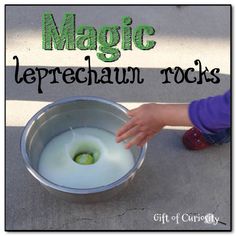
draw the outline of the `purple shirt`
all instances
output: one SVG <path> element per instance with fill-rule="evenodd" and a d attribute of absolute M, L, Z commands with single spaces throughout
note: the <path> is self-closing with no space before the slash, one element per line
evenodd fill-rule
<path fill-rule="evenodd" d="M 230 128 L 230 90 L 225 93 L 225 94 L 198 100 L 192 101 L 189 106 L 189 115 L 190 119 L 194 126 L 201 130 L 204 133 L 214 133 L 226 128 Z"/>

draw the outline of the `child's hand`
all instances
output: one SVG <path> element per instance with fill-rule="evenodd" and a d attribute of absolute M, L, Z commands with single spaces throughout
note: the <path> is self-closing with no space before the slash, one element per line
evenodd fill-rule
<path fill-rule="evenodd" d="M 161 114 L 159 115 L 158 116 L 158 111 L 162 105 L 152 103 L 150 104 L 146 104 L 139 107 L 135 109 L 129 111 L 128 114 L 131 118 L 130 120 L 119 129 L 116 135 L 116 140 L 118 143 L 128 138 L 133 137 L 126 145 L 126 148 L 129 148 L 134 145 L 142 146 L 158 132 L 163 128 L 164 124 Z"/>
<path fill-rule="evenodd" d="M 128 114 L 131 119 L 118 130 L 116 136 L 116 140 L 118 143 L 128 138 L 134 137 L 126 144 L 126 148 L 130 148 L 131 146 L 136 145 L 141 147 L 148 141 L 166 125 L 175 126 L 192 126 L 191 120 L 189 119 L 188 112 L 188 104 L 159 104 L 152 103 L 143 105 L 135 109 L 129 111 Z"/>

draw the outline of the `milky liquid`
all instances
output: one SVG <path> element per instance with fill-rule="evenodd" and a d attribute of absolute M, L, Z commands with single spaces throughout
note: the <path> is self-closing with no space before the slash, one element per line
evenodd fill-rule
<path fill-rule="evenodd" d="M 72 129 L 57 136 L 48 143 L 42 152 L 39 163 L 38 170 L 40 174 L 50 181 L 62 186 L 74 188 L 92 188 L 107 185 L 119 179 L 127 173 L 134 165 L 134 160 L 131 151 L 124 148 L 124 143 L 117 144 L 114 135 L 106 131 L 95 128 L 78 128 L 72 130 Z M 99 150 L 100 156 L 98 160 L 93 164 L 87 165 L 83 165 L 76 163 L 73 159 L 74 155 L 79 152 L 81 148 Z"/>

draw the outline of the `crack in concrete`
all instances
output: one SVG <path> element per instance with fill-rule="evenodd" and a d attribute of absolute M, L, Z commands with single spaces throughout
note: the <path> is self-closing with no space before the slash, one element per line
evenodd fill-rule
<path fill-rule="evenodd" d="M 65 223 L 61 225 L 61 229 L 62 229 L 67 226 L 74 223 L 81 221 L 93 221 L 94 223 L 98 222 L 96 220 L 92 218 L 80 217 L 81 218 L 77 218 L 72 221 Z M 124 215 L 128 212 L 131 211 L 142 211 L 146 209 L 144 208 L 129 208 L 131 209 L 127 209 L 123 212 L 114 216 L 110 217 L 105 217 L 102 219 L 107 218 L 122 217 Z"/>
<path fill-rule="evenodd" d="M 93 218 L 79 217 L 81 218 L 77 218 L 72 221 L 65 223 L 61 225 L 61 228 L 63 228 L 71 224 L 73 224 L 80 221 L 93 221 L 95 223 L 98 221 Z M 146 209 L 144 208 L 129 208 L 131 209 L 127 209 L 123 212 L 114 216 L 108 217 L 104 217 L 103 219 L 109 218 L 120 217 L 121 217 L 127 213 L 127 212 L 132 211 L 142 211 Z"/>
<path fill-rule="evenodd" d="M 217 222 L 224 225 L 227 225 L 227 223 L 220 221 Z"/>
<path fill-rule="evenodd" d="M 79 218 L 76 220 L 80 220 L 78 221 L 83 220 L 95 220 L 91 218 Z"/>
<path fill-rule="evenodd" d="M 144 208 L 129 208 L 131 209 L 126 209 L 123 213 L 115 215 L 114 217 L 120 217 L 126 214 L 127 212 L 132 211 L 142 211 L 146 209 Z"/>

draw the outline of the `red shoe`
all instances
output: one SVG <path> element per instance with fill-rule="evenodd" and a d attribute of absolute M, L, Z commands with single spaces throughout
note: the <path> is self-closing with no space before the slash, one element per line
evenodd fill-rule
<path fill-rule="evenodd" d="M 192 150 L 201 150 L 206 148 L 212 145 L 213 144 L 208 143 L 206 139 L 204 137 L 200 131 L 200 130 L 195 127 L 194 127 L 189 130 L 185 132 L 182 139 L 183 143 L 187 149 Z"/>

